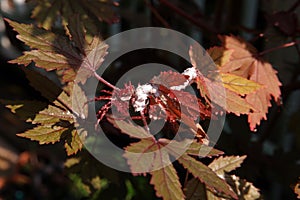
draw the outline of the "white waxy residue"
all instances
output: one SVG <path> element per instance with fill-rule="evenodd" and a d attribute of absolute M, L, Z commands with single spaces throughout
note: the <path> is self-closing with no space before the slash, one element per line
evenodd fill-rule
<path fill-rule="evenodd" d="M 158 89 L 150 84 L 145 84 L 143 85 L 139 85 L 136 89 L 135 93 L 136 97 L 136 99 L 133 104 L 133 106 L 136 112 L 140 112 L 144 110 L 147 105 L 147 99 L 149 94 L 156 94 Z"/>
<path fill-rule="evenodd" d="M 183 75 L 189 76 L 189 77 L 182 85 L 174 86 L 170 87 L 170 89 L 179 91 L 184 89 L 189 85 L 192 80 L 196 78 L 198 73 L 197 74 L 197 69 L 193 67 L 189 67 L 191 68 L 188 68 L 185 70 L 184 71 L 182 74 Z"/>

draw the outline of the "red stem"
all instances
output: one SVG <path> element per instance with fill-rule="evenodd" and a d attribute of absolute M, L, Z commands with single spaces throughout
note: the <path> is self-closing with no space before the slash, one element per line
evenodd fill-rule
<path fill-rule="evenodd" d="M 259 54 L 257 55 L 262 56 L 268 53 L 284 48 L 290 47 L 300 43 L 300 41 L 294 41 L 292 42 L 291 42 L 275 47 L 268 49 L 259 53 Z"/>
<path fill-rule="evenodd" d="M 111 88 L 115 90 L 121 90 L 104 79 L 95 72 L 94 71 L 94 76 L 101 82 Z"/>

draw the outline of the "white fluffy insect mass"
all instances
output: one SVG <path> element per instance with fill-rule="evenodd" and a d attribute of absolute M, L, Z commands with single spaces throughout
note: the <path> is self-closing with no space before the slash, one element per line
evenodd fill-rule
<path fill-rule="evenodd" d="M 179 91 L 184 89 L 188 86 L 191 81 L 197 77 L 198 73 L 197 69 L 193 67 L 189 67 L 191 68 L 188 68 L 185 70 L 184 71 L 182 74 L 183 75 L 189 76 L 189 77 L 182 85 L 174 86 L 170 87 L 170 89 Z"/>
<path fill-rule="evenodd" d="M 157 92 L 157 88 L 154 86 L 150 84 L 145 84 L 143 85 L 139 85 L 136 89 L 135 91 L 136 99 L 133 104 L 133 106 L 136 112 L 140 112 L 144 110 L 147 105 L 147 103 L 148 95 L 152 94 L 156 94 Z"/>

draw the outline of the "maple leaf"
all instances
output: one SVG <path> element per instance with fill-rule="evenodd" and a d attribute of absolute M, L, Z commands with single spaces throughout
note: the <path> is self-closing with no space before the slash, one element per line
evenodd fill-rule
<path fill-rule="evenodd" d="M 73 155 L 71 154 L 76 154 L 78 151 L 82 149 L 83 145 L 82 140 L 83 138 L 79 136 L 83 136 L 85 131 L 84 129 L 77 129 L 79 128 L 71 130 L 71 135 L 69 132 L 68 134 L 66 140 L 65 138 L 65 143 L 64 145 L 68 156 Z"/>
<path fill-rule="evenodd" d="M 249 80 L 245 78 L 235 75 L 227 73 L 222 73 L 220 74 L 222 82 L 225 88 L 226 88 L 242 96 L 246 95 L 247 94 L 253 93 L 257 91 L 262 88 L 262 85 L 254 81 Z"/>
<path fill-rule="evenodd" d="M 69 127 L 55 126 L 38 126 L 23 133 L 17 134 L 18 136 L 28 138 L 32 140 L 39 141 L 39 144 L 47 144 L 52 143 L 52 144 L 60 140 L 61 136 L 64 132 L 68 130 Z"/>
<path fill-rule="evenodd" d="M 219 69 L 222 65 L 223 66 L 230 61 L 233 50 L 228 50 L 223 47 L 219 47 L 215 46 L 208 49 L 207 52 L 213 60 L 214 62 L 217 66 Z"/>
<path fill-rule="evenodd" d="M 154 76 L 150 82 L 154 84 L 166 86 L 164 87 L 169 88 L 176 86 L 182 85 L 187 81 L 187 77 L 177 72 L 172 71 L 169 71 L 165 72 L 161 72 L 158 76 Z"/>
<path fill-rule="evenodd" d="M 216 159 L 211 163 L 207 166 L 210 168 L 219 175 L 222 176 L 224 176 L 225 172 L 231 172 L 231 171 L 236 169 L 236 168 L 240 167 L 240 166 L 243 162 L 246 157 L 247 156 L 230 156 L 222 157 L 222 156 Z"/>
<path fill-rule="evenodd" d="M 208 165 L 209 169 L 210 168 L 217 174 L 228 182 L 234 191 L 238 194 L 239 198 L 247 199 L 247 200 L 260 198 L 259 197 L 260 195 L 257 189 L 252 184 L 244 180 L 242 180 L 238 177 L 234 175 L 228 175 L 224 173 L 226 172 L 230 172 L 234 170 L 239 167 L 243 162 L 246 157 L 247 156 L 229 156 L 223 157 L 221 156 Z M 213 200 L 216 199 L 221 199 L 211 192 L 207 191 L 208 200 L 209 199 Z"/>
<path fill-rule="evenodd" d="M 199 181 L 199 179 L 195 178 L 190 179 L 192 180 L 187 181 L 187 182 L 184 189 L 184 193 L 186 196 L 186 200 L 192 200 L 207 199 L 206 189 L 204 184 Z"/>
<path fill-rule="evenodd" d="M 39 141 L 40 144 L 44 144 L 53 143 L 60 141 L 62 135 L 67 133 L 71 129 L 73 129 L 74 125 L 74 119 L 72 113 L 64 106 L 68 106 L 68 101 L 64 100 L 68 97 L 63 91 L 57 98 L 59 100 L 53 101 L 53 105 L 49 105 L 48 107 L 43 110 L 38 112 L 33 119 L 27 119 L 27 121 L 38 126 L 23 133 L 18 134 L 18 136 L 28 138 L 32 140 Z"/>
<path fill-rule="evenodd" d="M 73 97 L 72 102 L 72 111 L 78 117 L 82 119 L 86 119 L 88 115 L 88 107 L 86 103 L 87 103 L 87 98 L 84 92 L 80 86 L 78 84 L 70 82 L 68 86 L 70 88 L 71 88 L 69 96 L 71 96 Z M 69 101 L 68 103 L 70 103 Z"/>
<path fill-rule="evenodd" d="M 219 156 L 225 153 L 221 151 L 213 148 L 209 146 L 202 144 L 201 144 L 197 142 L 191 142 L 187 150 L 186 149 L 186 153 L 193 156 L 204 157 L 208 157 Z"/>
<path fill-rule="evenodd" d="M 57 98 L 62 100 L 57 100 L 52 103 L 55 105 L 50 105 L 46 108 L 35 115 L 34 119 L 27 119 L 27 121 L 38 126 L 23 133 L 17 134 L 18 136 L 28 138 L 37 141 L 41 144 L 55 143 L 63 139 L 65 140 L 65 144 L 66 150 L 68 155 L 75 153 L 82 148 L 82 143 L 78 133 L 74 126 L 75 126 L 74 121 L 74 117 L 72 113 L 64 106 L 68 106 L 68 101 L 63 102 L 64 98 L 68 97 L 64 92 Z"/>
<path fill-rule="evenodd" d="M 61 94 L 62 90 L 59 86 L 47 77 L 36 71 L 29 69 L 26 68 L 22 70 L 25 72 L 26 77 L 29 81 L 29 84 L 36 90 L 41 93 L 41 95 L 51 102 L 54 100 Z"/>
<path fill-rule="evenodd" d="M 228 175 L 224 172 L 230 172 L 240 166 L 240 165 L 247 156 L 231 156 L 223 157 L 221 156 L 213 161 L 208 167 L 212 169 L 216 174 L 226 180 L 226 181 L 231 187 L 234 192 L 238 194 L 238 198 L 247 199 L 247 200 L 256 199 L 260 197 L 258 189 L 254 187 L 252 183 L 245 181 L 234 175 Z M 211 189 L 206 187 L 206 185 L 202 184 L 196 179 L 191 179 L 187 184 L 185 190 L 185 194 L 187 195 L 187 199 L 199 199 L 199 196 L 204 195 L 206 199 L 211 200 L 219 200 L 219 199 L 223 200 L 228 199 L 223 195 Z"/>
<path fill-rule="evenodd" d="M 77 74 L 81 75 L 77 78 L 78 82 L 85 83 L 86 79 L 93 75 L 100 66 L 104 59 L 103 58 L 106 54 L 108 46 L 102 42 L 102 40 L 98 37 L 94 37 L 89 44 L 85 39 L 85 45 L 82 44 L 83 41 L 78 41 L 78 35 L 70 38 L 76 40 L 75 44 L 80 45 L 79 47 L 74 46 L 68 38 L 50 31 L 30 25 L 22 24 L 6 19 L 11 26 L 18 32 L 17 38 L 21 40 L 33 50 L 24 52 L 24 55 L 16 59 L 8 62 L 12 63 L 21 64 L 26 66 L 33 62 L 39 67 L 48 71 L 55 70 L 63 70 L 63 75 L 62 80 L 65 82 L 70 82 L 74 80 Z M 79 34 L 77 31 L 70 31 L 70 34 Z M 77 73 L 79 67 L 81 71 Z"/>
<path fill-rule="evenodd" d="M 104 21 L 108 23 L 113 23 L 118 21 L 118 18 L 114 12 L 113 7 L 119 5 L 110 0 L 91 0 L 87 1 L 81 0 L 77 1 L 69 0 L 62 1 L 58 0 L 41 0 L 37 1 L 33 1 L 37 4 L 34 9 L 32 13 L 32 17 L 37 19 L 38 25 L 46 29 L 49 29 L 55 26 L 61 17 L 62 24 L 66 25 L 72 21 L 71 17 L 77 14 L 81 17 L 80 18 L 84 23 L 87 28 L 91 29 L 89 21 L 87 18 L 97 19 L 100 21 Z"/>
<path fill-rule="evenodd" d="M 252 105 L 247 102 L 245 98 L 242 98 L 240 94 L 233 90 L 234 86 L 237 87 L 237 83 L 233 84 L 229 82 L 228 81 L 231 77 L 227 77 L 227 85 L 223 81 L 222 77 L 218 73 L 217 68 L 212 60 L 208 59 L 209 55 L 197 46 L 191 46 L 189 53 L 192 64 L 194 68 L 198 69 L 199 74 L 196 79 L 197 87 L 200 91 L 201 96 L 205 98 L 207 102 L 213 103 L 212 107 L 216 107 L 214 105 L 220 106 L 228 112 L 231 112 L 239 116 L 241 114 L 248 114 L 254 109 Z M 225 74 L 223 77 L 226 82 Z M 246 84 L 250 84 L 247 80 Z M 244 92 L 239 93 L 245 94 L 245 89 Z"/>
<path fill-rule="evenodd" d="M 268 111 L 268 109 L 271 105 L 270 101 L 273 97 L 277 102 L 279 99 L 281 94 L 280 89 L 281 84 L 276 75 L 277 72 L 272 68 L 271 64 L 261 59 L 258 55 L 259 55 L 254 47 L 240 38 L 233 36 L 220 36 L 223 45 L 227 50 L 232 51 L 231 60 L 219 68 L 222 73 L 229 73 L 237 75 L 245 78 L 249 78 L 249 80 L 256 82 L 262 85 L 264 87 L 254 92 L 256 93 L 251 93 L 246 96 L 246 99 L 249 104 L 253 105 L 255 112 L 248 114 L 248 121 L 250 125 L 250 129 L 254 130 L 256 126 L 260 124 L 261 119 L 266 119 L 266 114 Z"/>
<path fill-rule="evenodd" d="M 69 155 L 77 153 L 82 147 L 82 140 L 85 135 L 85 130 L 79 128 L 75 130 L 75 126 L 79 126 L 74 121 L 74 117 L 85 118 L 87 115 L 87 109 L 86 105 L 87 99 L 79 85 L 70 83 L 65 88 L 75 94 L 73 100 L 73 108 L 72 105 L 72 101 L 70 95 L 60 89 L 60 88 L 47 78 L 36 72 L 25 70 L 27 78 L 29 79 L 31 85 L 36 89 L 51 103 L 47 107 L 44 102 L 34 101 L 15 101 L 1 100 L 2 103 L 7 104 L 6 107 L 10 108 L 12 112 L 14 112 L 28 122 L 29 122 L 37 126 L 32 129 L 28 130 L 23 133 L 18 134 L 18 136 L 28 138 L 37 141 L 41 144 L 55 143 L 61 140 L 64 140 L 67 153 Z"/>
<path fill-rule="evenodd" d="M 175 96 L 176 99 L 180 102 L 180 106 L 181 112 L 189 116 L 194 120 L 195 120 L 200 116 L 201 119 L 210 118 L 212 117 L 211 110 L 210 112 L 210 107 L 205 105 L 194 95 L 188 92 L 182 91 L 171 90 L 171 91 Z"/>
<path fill-rule="evenodd" d="M 226 110 L 226 111 L 230 113 L 231 112 L 239 116 L 241 114 L 248 114 L 254 109 L 252 105 L 250 104 L 243 98 L 238 94 L 228 89 L 223 85 L 222 81 L 213 81 L 209 79 L 205 78 L 198 77 L 196 81 L 198 89 L 200 90 L 202 96 L 209 102 L 211 102 L 217 106 L 219 106 Z"/>
<path fill-rule="evenodd" d="M 123 121 L 119 121 L 124 129 L 121 129 L 122 132 L 136 138 L 144 137 L 139 142 L 133 143 L 126 147 L 124 155 L 127 159 L 127 161 L 133 174 L 137 175 L 143 173 L 149 172 L 152 176 L 150 183 L 153 184 L 157 194 L 157 196 L 162 197 L 165 199 L 183 199 L 184 195 L 181 188 L 177 174 L 170 160 L 170 156 L 177 158 L 179 162 L 190 172 L 209 187 L 218 191 L 222 192 L 236 199 L 236 195 L 231 190 L 224 180 L 220 179 L 210 168 L 195 159 L 189 155 L 195 153 L 198 149 L 197 156 L 199 153 L 202 146 L 191 140 L 186 140 L 179 142 L 173 140 L 171 141 L 162 138 L 157 141 L 151 134 L 144 129 L 136 128 L 135 125 Z M 218 151 L 211 151 L 213 153 L 205 152 L 210 156 L 222 153 Z M 143 136 L 148 135 L 147 139 Z M 193 144 L 191 148 L 188 147 Z"/>
<path fill-rule="evenodd" d="M 172 165 L 169 157 L 168 152 L 159 150 L 164 146 L 156 142 L 152 139 L 142 139 L 140 142 L 134 143 L 127 147 L 124 155 L 127 159 L 129 165 L 130 165 L 132 173 L 136 174 L 148 172 L 152 175 L 150 183 L 153 184 L 156 191 L 157 196 L 167 200 L 176 199 L 184 199 L 184 197 L 178 177 L 176 171 Z M 135 152 L 137 154 L 131 154 Z"/>
<path fill-rule="evenodd" d="M 202 102 L 192 95 L 186 92 L 182 91 L 173 90 L 169 89 L 162 85 L 158 85 L 157 89 L 157 93 L 153 97 L 154 105 L 157 104 L 161 105 L 163 107 L 162 111 L 166 113 L 167 120 L 173 122 L 177 120 L 182 122 L 188 126 L 192 130 L 194 134 L 198 133 L 204 137 L 207 135 L 202 128 L 198 128 L 194 120 L 199 116 L 200 117 L 205 118 L 211 115 L 209 108 L 205 106 Z M 152 116 L 159 116 L 159 114 L 153 113 L 154 109 L 152 107 Z M 187 97 L 191 97 L 188 100 Z"/>
<path fill-rule="evenodd" d="M 256 199 L 260 199 L 261 196 L 258 189 L 250 182 L 247 181 L 235 175 L 229 175 L 225 177 L 227 182 L 238 195 L 239 199 L 251 200 Z"/>
<path fill-rule="evenodd" d="M 172 200 L 177 199 L 179 200 L 184 199 L 184 195 L 175 169 L 171 164 L 166 166 L 161 169 L 150 172 L 152 176 L 150 182 L 152 184 L 153 184 L 156 191 L 156 195 L 159 197 L 163 197 L 164 199 L 165 200 Z M 164 152 L 161 152 L 160 156 L 156 156 L 154 160 L 154 168 L 155 167 L 163 166 L 165 162 L 170 162 L 168 153 L 163 151 Z"/>
<path fill-rule="evenodd" d="M 227 184 L 226 182 L 219 178 L 218 177 L 212 170 L 205 165 L 191 157 L 185 154 L 178 159 L 178 160 L 185 168 L 202 182 L 209 188 L 213 190 L 214 189 L 229 195 L 234 198 L 237 199 L 236 195 L 230 188 Z"/>

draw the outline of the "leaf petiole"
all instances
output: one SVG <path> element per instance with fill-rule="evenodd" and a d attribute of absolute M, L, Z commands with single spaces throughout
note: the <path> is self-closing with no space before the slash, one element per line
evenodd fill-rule
<path fill-rule="evenodd" d="M 113 85 L 104 79 L 95 72 L 93 73 L 95 74 L 93 74 L 95 78 L 96 78 L 101 82 L 107 86 L 115 90 L 119 91 L 120 89 L 117 87 Z"/>

